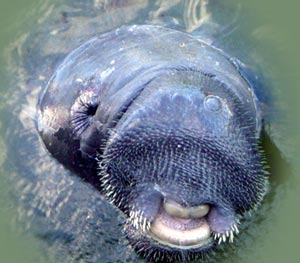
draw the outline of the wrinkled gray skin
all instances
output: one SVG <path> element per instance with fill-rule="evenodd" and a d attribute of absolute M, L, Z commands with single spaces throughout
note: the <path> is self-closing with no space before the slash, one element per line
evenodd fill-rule
<path fill-rule="evenodd" d="M 218 50 L 183 33 L 157 26 L 134 26 L 120 28 L 90 40 L 71 53 L 58 68 L 40 98 L 37 121 L 38 130 L 49 152 L 64 165 L 89 182 L 105 195 L 115 205 L 129 217 L 129 226 L 127 232 L 134 237 L 134 246 L 150 257 L 158 252 L 171 260 L 175 257 L 181 258 L 181 250 L 189 257 L 212 246 L 213 242 L 191 249 L 180 249 L 165 247 L 158 242 L 154 242 L 142 225 L 144 219 L 150 226 L 162 208 L 162 203 L 172 201 L 184 207 L 195 207 L 205 204 L 210 205 L 210 211 L 205 217 L 213 234 L 224 235 L 235 228 L 239 219 L 246 211 L 250 211 L 260 203 L 267 190 L 267 183 L 260 157 L 257 141 L 260 133 L 261 120 L 257 100 L 250 85 L 241 75 L 237 67 Z M 140 238 L 145 238 L 150 244 L 140 243 Z M 140 221 L 136 227 L 129 227 L 136 220 Z M 132 215 L 134 210 L 138 215 Z"/>
<path fill-rule="evenodd" d="M 258 145 L 263 118 L 266 120 L 268 106 L 257 82 L 258 75 L 250 72 L 249 68 L 220 50 L 223 40 L 213 43 L 214 35 L 224 31 L 209 19 L 192 34 L 184 31 L 192 31 L 195 26 L 187 21 L 160 18 L 160 12 L 167 12 L 183 2 L 161 1 L 161 8 L 151 6 L 150 18 L 140 21 L 138 13 L 143 13 L 146 6 L 137 0 L 133 6 L 129 0 L 115 5 L 103 5 L 98 9 L 107 8 L 109 17 L 110 8 L 123 17 L 113 25 L 107 21 L 100 33 L 94 26 L 97 16 L 97 7 L 81 6 L 79 1 L 58 7 L 63 10 L 61 20 L 56 19 L 52 28 L 53 39 L 45 43 L 41 49 L 38 37 L 34 45 L 26 39 L 21 48 L 29 52 L 25 58 L 17 56 L 20 79 L 27 82 L 26 88 L 8 100 L 19 116 L 20 124 L 8 125 L 10 133 L 8 144 L 17 146 L 9 150 L 18 153 L 12 162 L 24 164 L 15 171 L 18 182 L 17 191 L 21 193 L 21 217 L 27 219 L 35 233 L 46 241 L 49 250 L 72 261 L 107 262 L 120 260 L 138 261 L 135 254 L 124 251 L 127 240 L 138 253 L 151 260 L 183 260 L 196 257 L 208 257 L 217 247 L 218 237 L 197 248 L 180 250 L 166 246 L 152 239 L 147 231 L 139 224 L 134 226 L 134 219 L 131 212 L 136 211 L 150 224 L 158 213 L 164 200 L 172 200 L 184 207 L 193 207 L 208 203 L 211 208 L 206 218 L 213 234 L 226 233 L 242 219 L 247 211 L 251 211 L 259 205 L 267 189 L 267 183 Z M 125 20 L 126 24 L 145 23 L 158 24 L 159 26 L 121 26 Z M 87 24 L 78 23 L 77 30 L 72 29 L 72 16 Z M 243 230 L 252 219 L 247 218 L 239 228 Z M 106 201 L 108 200 L 123 213 L 118 214 Z M 79 8 L 87 11 L 79 15 L 74 11 Z M 31 107 L 37 103 L 37 114 Z M 49 34 L 48 28 L 39 35 Z M 73 41 L 66 40 L 69 33 Z M 20 102 L 20 94 L 26 101 Z M 28 121 L 28 115 L 35 119 Z M 119 235 L 124 227 L 124 235 Z M 38 139 L 37 130 L 42 139 Z"/>

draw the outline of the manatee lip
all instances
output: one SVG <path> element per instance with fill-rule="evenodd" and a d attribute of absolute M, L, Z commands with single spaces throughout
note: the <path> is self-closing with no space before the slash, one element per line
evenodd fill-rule
<path fill-rule="evenodd" d="M 172 216 L 175 217 L 187 219 L 195 219 L 203 217 L 208 214 L 209 210 L 209 205 L 205 204 L 203 204 L 198 206 L 188 207 L 184 207 L 177 203 L 173 201 L 164 201 L 163 206 L 166 212 Z"/>
<path fill-rule="evenodd" d="M 210 208 L 207 204 L 191 207 L 184 207 L 177 203 L 169 200 L 164 202 L 157 215 L 153 221 L 150 228 L 150 234 L 152 238 L 161 244 L 182 249 L 188 249 L 202 247 L 210 243 L 211 241 L 211 230 L 208 222 L 205 217 L 208 213 Z"/>

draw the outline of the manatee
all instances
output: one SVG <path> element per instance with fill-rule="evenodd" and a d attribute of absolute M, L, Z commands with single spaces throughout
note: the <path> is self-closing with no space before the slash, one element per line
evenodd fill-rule
<path fill-rule="evenodd" d="M 94 37 L 71 52 L 57 68 L 39 99 L 37 117 L 37 129 L 47 149 L 59 162 L 100 191 L 109 201 L 126 215 L 125 231 L 132 246 L 142 255 L 153 260 L 194 258 L 208 251 L 221 242 L 234 242 L 234 238 L 239 232 L 239 223 L 244 214 L 253 210 L 260 204 L 267 190 L 268 183 L 258 142 L 261 130 L 262 120 L 258 98 L 249 82 L 241 73 L 237 65 L 221 51 L 185 33 L 155 25 L 133 25 L 120 28 Z"/>
<path fill-rule="evenodd" d="M 161 262 L 187 261 L 199 258 L 201 262 L 241 262 L 254 252 L 266 238 L 282 207 L 284 184 L 277 177 L 281 172 L 277 165 L 278 160 L 283 161 L 291 148 L 287 143 L 288 137 L 284 131 L 289 126 L 282 122 L 281 107 L 285 103 L 279 91 L 282 87 L 276 78 L 282 73 L 274 74 L 274 63 L 267 61 L 268 56 L 259 50 L 258 35 L 266 33 L 258 20 L 254 22 L 246 15 L 253 16 L 242 1 L 171 0 L 149 1 L 138 0 L 96 1 L 47 0 L 36 6 L 24 20 L 35 26 L 24 25 L 24 30 L 7 49 L 7 88 L 0 98 L 1 109 L 0 128 L 5 147 L 5 161 L 1 162 L 1 171 L 9 183 L 16 205 L 17 222 L 26 233 L 37 237 L 40 252 L 52 262 Z M 269 78 L 270 73 L 277 76 Z"/>

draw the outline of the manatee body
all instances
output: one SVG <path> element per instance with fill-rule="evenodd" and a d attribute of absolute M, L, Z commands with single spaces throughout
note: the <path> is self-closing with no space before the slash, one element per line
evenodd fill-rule
<path fill-rule="evenodd" d="M 93 38 L 70 53 L 56 70 L 40 98 L 38 107 L 37 126 L 41 137 L 50 153 L 66 167 L 91 184 L 126 215 L 125 232 L 131 244 L 141 255 L 157 261 L 193 258 L 206 253 L 222 242 L 232 242 L 238 233 L 240 219 L 259 205 L 267 191 L 267 182 L 258 144 L 262 122 L 258 99 L 248 81 L 233 62 L 221 51 L 184 33 L 158 26 L 141 25 L 137 26 L 125 26 Z"/>

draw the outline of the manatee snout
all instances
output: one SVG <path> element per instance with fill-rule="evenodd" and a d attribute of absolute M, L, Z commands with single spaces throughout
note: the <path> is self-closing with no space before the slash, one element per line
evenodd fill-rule
<path fill-rule="evenodd" d="M 210 248 L 214 243 L 233 242 L 234 238 L 239 232 L 239 220 L 246 211 L 250 211 L 261 201 L 266 189 L 266 183 L 265 178 L 262 174 L 262 167 L 256 142 L 243 134 L 243 128 L 234 123 L 228 122 L 227 132 L 223 130 L 218 133 L 211 131 L 211 124 L 204 118 L 193 116 L 192 97 L 196 99 L 194 115 L 205 114 L 204 110 L 199 105 L 199 96 L 191 95 L 191 90 L 185 90 L 182 95 L 181 102 L 188 105 L 184 100 L 190 101 L 189 107 L 191 119 L 197 119 L 199 127 L 195 124 L 191 128 L 189 122 L 184 123 L 181 119 L 186 117 L 185 109 L 178 108 L 177 99 L 173 102 L 171 94 L 169 100 L 160 93 L 162 109 L 158 106 L 158 98 L 153 95 L 153 109 L 149 109 L 150 101 L 141 109 L 137 110 L 133 120 L 131 114 L 118 123 L 115 129 L 115 134 L 111 137 L 103 156 L 105 161 L 101 171 L 104 191 L 113 203 L 128 215 L 129 228 L 127 232 L 131 241 L 138 250 L 146 247 L 147 254 L 156 253 L 152 248 L 158 245 L 165 255 L 170 248 L 174 252 L 183 250 L 189 254 L 191 250 L 195 253 Z M 150 245 L 140 240 L 150 240 Z M 222 125 L 226 121 L 221 117 Z M 180 92 L 176 91 L 178 97 Z M 184 92 L 189 93 L 184 96 Z"/>
<path fill-rule="evenodd" d="M 56 159 L 91 184 L 126 215 L 125 232 L 136 251 L 148 258 L 171 260 L 195 257 L 210 250 L 215 245 L 224 242 L 232 242 L 239 231 L 239 221 L 247 211 L 251 211 L 259 205 L 267 189 L 267 180 L 264 174 L 258 143 L 261 127 L 261 120 L 257 98 L 248 82 L 240 73 L 236 65 L 220 51 L 184 33 L 156 26 L 144 26 L 124 27 L 92 39 L 69 54 L 56 71 L 40 98 L 38 114 L 38 129 L 47 148 Z"/>

